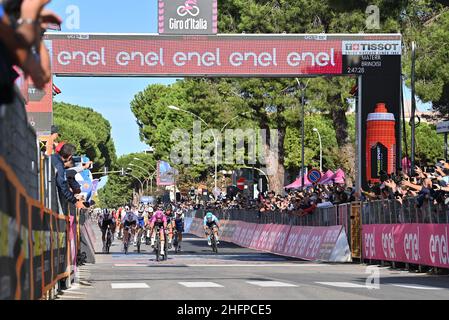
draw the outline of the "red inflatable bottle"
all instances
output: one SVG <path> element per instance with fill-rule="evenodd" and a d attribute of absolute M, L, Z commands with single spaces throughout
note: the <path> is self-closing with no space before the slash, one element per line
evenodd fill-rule
<path fill-rule="evenodd" d="M 388 112 L 385 103 L 378 103 L 375 108 L 375 112 L 368 115 L 367 121 L 366 144 L 366 159 L 367 163 L 366 170 L 367 181 L 378 182 L 380 181 L 380 172 L 384 171 L 389 174 L 396 172 L 396 144 L 395 121 L 394 114 Z"/>

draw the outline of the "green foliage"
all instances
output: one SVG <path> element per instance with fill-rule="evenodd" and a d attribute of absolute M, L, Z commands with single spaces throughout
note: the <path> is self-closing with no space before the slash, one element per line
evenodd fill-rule
<path fill-rule="evenodd" d="M 116 171 L 130 167 L 131 171 L 127 171 L 127 175 L 123 176 L 119 174 L 109 174 L 107 183 L 104 188 L 100 189 L 98 193 L 101 206 L 111 208 L 116 208 L 132 201 L 133 194 L 133 190 L 138 190 L 142 187 L 138 179 L 139 179 L 143 182 L 151 176 L 154 172 L 157 164 L 153 156 L 142 153 L 133 153 L 131 154 L 125 155 L 117 159 L 116 164 L 113 169 Z M 153 177 L 153 185 L 156 186 L 156 174 Z M 135 160 L 135 157 L 144 161 Z M 137 166 L 129 166 L 131 163 Z M 144 183 L 144 189 L 146 189 L 146 183 Z M 149 166 L 143 162 L 146 162 L 150 164 Z"/>
<path fill-rule="evenodd" d="M 421 165 L 434 164 L 440 158 L 444 158 L 444 135 L 436 133 L 436 129 L 435 125 L 431 125 L 426 123 L 421 123 L 416 129 L 416 163 Z M 411 128 L 407 124 L 406 128 L 407 136 L 407 142 L 409 147 L 408 152 L 410 152 L 411 138 Z M 405 147 L 403 147 L 403 153 L 405 157 Z"/>
<path fill-rule="evenodd" d="M 94 163 L 94 167 L 93 171 L 101 171 L 105 166 L 111 168 L 116 160 L 116 153 L 114 143 L 111 134 L 111 127 L 109 122 L 100 114 L 89 108 L 86 108 L 61 102 L 62 103 L 54 103 L 54 121 L 60 130 L 60 140 L 70 143 L 76 146 L 78 155 L 87 155 Z"/>

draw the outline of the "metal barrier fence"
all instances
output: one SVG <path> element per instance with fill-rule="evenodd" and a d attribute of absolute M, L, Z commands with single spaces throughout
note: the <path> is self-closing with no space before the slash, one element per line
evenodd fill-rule
<path fill-rule="evenodd" d="M 403 200 L 402 205 L 399 201 L 393 200 L 380 200 L 362 203 L 362 224 L 391 224 L 414 223 L 432 223 L 436 224 L 449 223 L 449 206 L 442 204 L 435 204 L 431 201 L 424 201 L 423 205 L 419 208 L 416 198 L 408 198 Z"/>
<path fill-rule="evenodd" d="M 313 213 L 303 216 L 294 213 L 274 211 L 266 212 L 260 212 L 256 210 L 234 209 L 212 210 L 217 217 L 222 220 L 237 220 L 250 223 L 267 224 L 279 224 L 295 226 L 328 226 L 343 225 L 348 235 L 350 224 L 350 211 L 351 203 L 325 208 L 317 208 Z M 203 218 L 206 212 L 203 208 L 199 210 L 193 211 L 191 217 Z"/>
<path fill-rule="evenodd" d="M 35 199 L 39 199 L 39 175 L 38 146 L 34 129 L 30 126 L 28 121 L 23 98 L 17 89 L 14 101 L 10 104 L 4 104 L 0 105 L 0 154 L 11 167 L 18 179 L 31 197 Z"/>

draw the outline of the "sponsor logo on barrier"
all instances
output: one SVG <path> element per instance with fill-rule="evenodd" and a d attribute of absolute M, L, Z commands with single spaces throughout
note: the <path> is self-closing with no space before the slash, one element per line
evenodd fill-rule
<path fill-rule="evenodd" d="M 365 236 L 365 248 L 364 252 L 365 252 L 367 257 L 370 258 L 374 257 L 376 254 L 376 250 L 375 243 L 374 238 L 375 240 L 375 232 L 373 229 L 373 233 L 366 233 Z"/>
<path fill-rule="evenodd" d="M 14 258 L 14 247 L 18 238 L 19 234 L 17 230 L 16 221 L 7 215 L 0 211 L 1 216 L 0 217 L 0 257 L 5 257 Z"/>
<path fill-rule="evenodd" d="M 394 259 L 398 256 L 396 256 L 395 243 L 394 236 L 393 232 L 390 232 L 386 233 L 382 233 L 382 246 L 383 252 L 385 257 L 389 259 Z"/>
<path fill-rule="evenodd" d="M 311 238 L 310 243 L 306 252 L 306 257 L 314 258 L 317 257 L 318 251 L 321 245 L 322 237 L 321 235 L 315 235 Z"/>
<path fill-rule="evenodd" d="M 432 234 L 430 238 L 429 244 L 430 258 L 433 264 L 437 262 L 443 265 L 449 264 L 449 260 L 448 253 L 449 255 L 448 244 L 447 227 L 445 227 L 445 234 L 435 234 L 437 235 Z"/>
<path fill-rule="evenodd" d="M 406 233 L 404 237 L 404 251 L 407 259 L 411 260 L 412 261 L 417 261 L 421 258 L 419 248 L 420 239 L 419 232 L 419 226 L 417 232 L 418 233 Z"/>

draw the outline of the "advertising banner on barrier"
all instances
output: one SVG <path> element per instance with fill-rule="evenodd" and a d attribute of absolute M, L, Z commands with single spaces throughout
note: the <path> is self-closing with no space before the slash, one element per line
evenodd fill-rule
<path fill-rule="evenodd" d="M 54 284 L 56 278 L 59 272 L 59 258 L 58 237 L 57 217 L 55 213 L 50 213 L 51 217 L 51 251 L 52 253 L 51 257 L 52 261 L 51 265 L 52 273 L 52 283 Z"/>
<path fill-rule="evenodd" d="M 43 231 L 42 210 L 39 203 L 33 201 L 31 204 L 32 233 L 33 245 L 33 273 L 34 295 L 33 294 L 34 299 L 38 299 L 42 297 L 44 284 L 43 279 Z"/>
<path fill-rule="evenodd" d="M 393 224 L 391 225 L 363 225 L 362 230 L 362 237 L 363 257 L 367 259 L 404 262 L 408 263 L 432 266 L 444 268 L 449 268 L 449 245 L 448 241 L 449 229 L 449 224 Z"/>
<path fill-rule="evenodd" d="M 336 244 L 342 229 L 342 226 L 321 227 L 309 227 L 293 226 L 290 231 L 284 250 L 282 254 L 307 260 L 317 260 L 330 261 L 329 259 Z"/>
<path fill-rule="evenodd" d="M 242 245 L 244 247 L 249 248 L 251 244 L 255 231 L 256 233 L 257 224 L 251 223 L 246 223 L 245 230 L 247 232 L 241 233 L 243 234 Z"/>
<path fill-rule="evenodd" d="M 264 224 L 262 228 L 260 229 L 260 233 L 258 236 L 258 240 L 255 246 L 255 249 L 258 250 L 266 250 L 268 240 L 271 230 L 273 226 L 272 224 Z"/>
<path fill-rule="evenodd" d="M 76 270 L 76 252 L 77 230 L 75 221 L 75 217 L 72 215 L 70 215 L 70 227 L 69 231 L 70 247 L 70 256 L 71 272 L 77 271 Z"/>
<path fill-rule="evenodd" d="M 52 274 L 52 252 L 51 229 L 51 213 L 44 209 L 43 220 L 43 257 L 44 257 L 43 261 L 43 265 L 44 291 L 47 291 L 51 286 L 53 281 Z"/>
<path fill-rule="evenodd" d="M 283 228 L 279 229 L 276 236 L 275 243 L 272 248 L 271 252 L 279 254 L 281 254 L 284 252 L 286 243 L 290 233 L 292 227 L 290 226 L 283 226 Z"/>
<path fill-rule="evenodd" d="M 58 280 L 63 277 L 68 276 L 67 271 L 68 273 L 67 263 L 68 253 L 67 248 L 68 250 L 67 243 L 67 221 L 65 216 L 56 214 L 55 215 L 57 223 L 57 234 L 58 250 L 57 252 L 58 256 L 57 279 Z"/>
<path fill-rule="evenodd" d="M 21 264 L 19 277 L 20 281 L 20 293 L 21 291 L 20 300 L 29 300 L 32 298 L 31 283 L 32 285 L 31 266 L 31 261 L 32 251 L 30 232 L 31 231 L 30 220 L 30 209 L 26 197 L 21 193 L 19 197 L 20 205 L 20 234 L 21 246 L 20 257 L 19 259 Z"/>
<path fill-rule="evenodd" d="M 235 221 L 235 230 L 232 237 L 231 242 L 235 244 L 240 246 L 241 244 L 241 237 L 242 233 L 244 230 L 245 223 L 240 221 Z"/>
<path fill-rule="evenodd" d="M 187 217 L 187 219 L 186 217 L 184 221 L 185 223 L 185 233 L 190 233 L 191 223 L 192 225 L 193 218 Z"/>
<path fill-rule="evenodd" d="M 255 228 L 254 232 L 253 232 L 251 241 L 248 247 L 252 249 L 256 249 L 259 242 L 260 236 L 265 227 L 265 225 L 259 224 L 253 224 Z"/>
<path fill-rule="evenodd" d="M 221 236 L 222 240 L 230 242 L 232 241 L 233 235 L 236 229 L 236 221 L 232 221 L 224 220 L 222 221 L 225 222 L 226 227 L 224 232 Z"/>
<path fill-rule="evenodd" d="M 17 283 L 16 264 L 19 252 L 16 250 L 17 246 L 18 235 L 16 227 L 17 207 L 17 200 L 16 202 L 17 192 L 16 187 L 7 179 L 6 173 L 0 165 L 0 240 L 0 275 L 1 279 L 0 294 L 0 300 L 10 300 L 15 298 L 16 289 Z"/>

